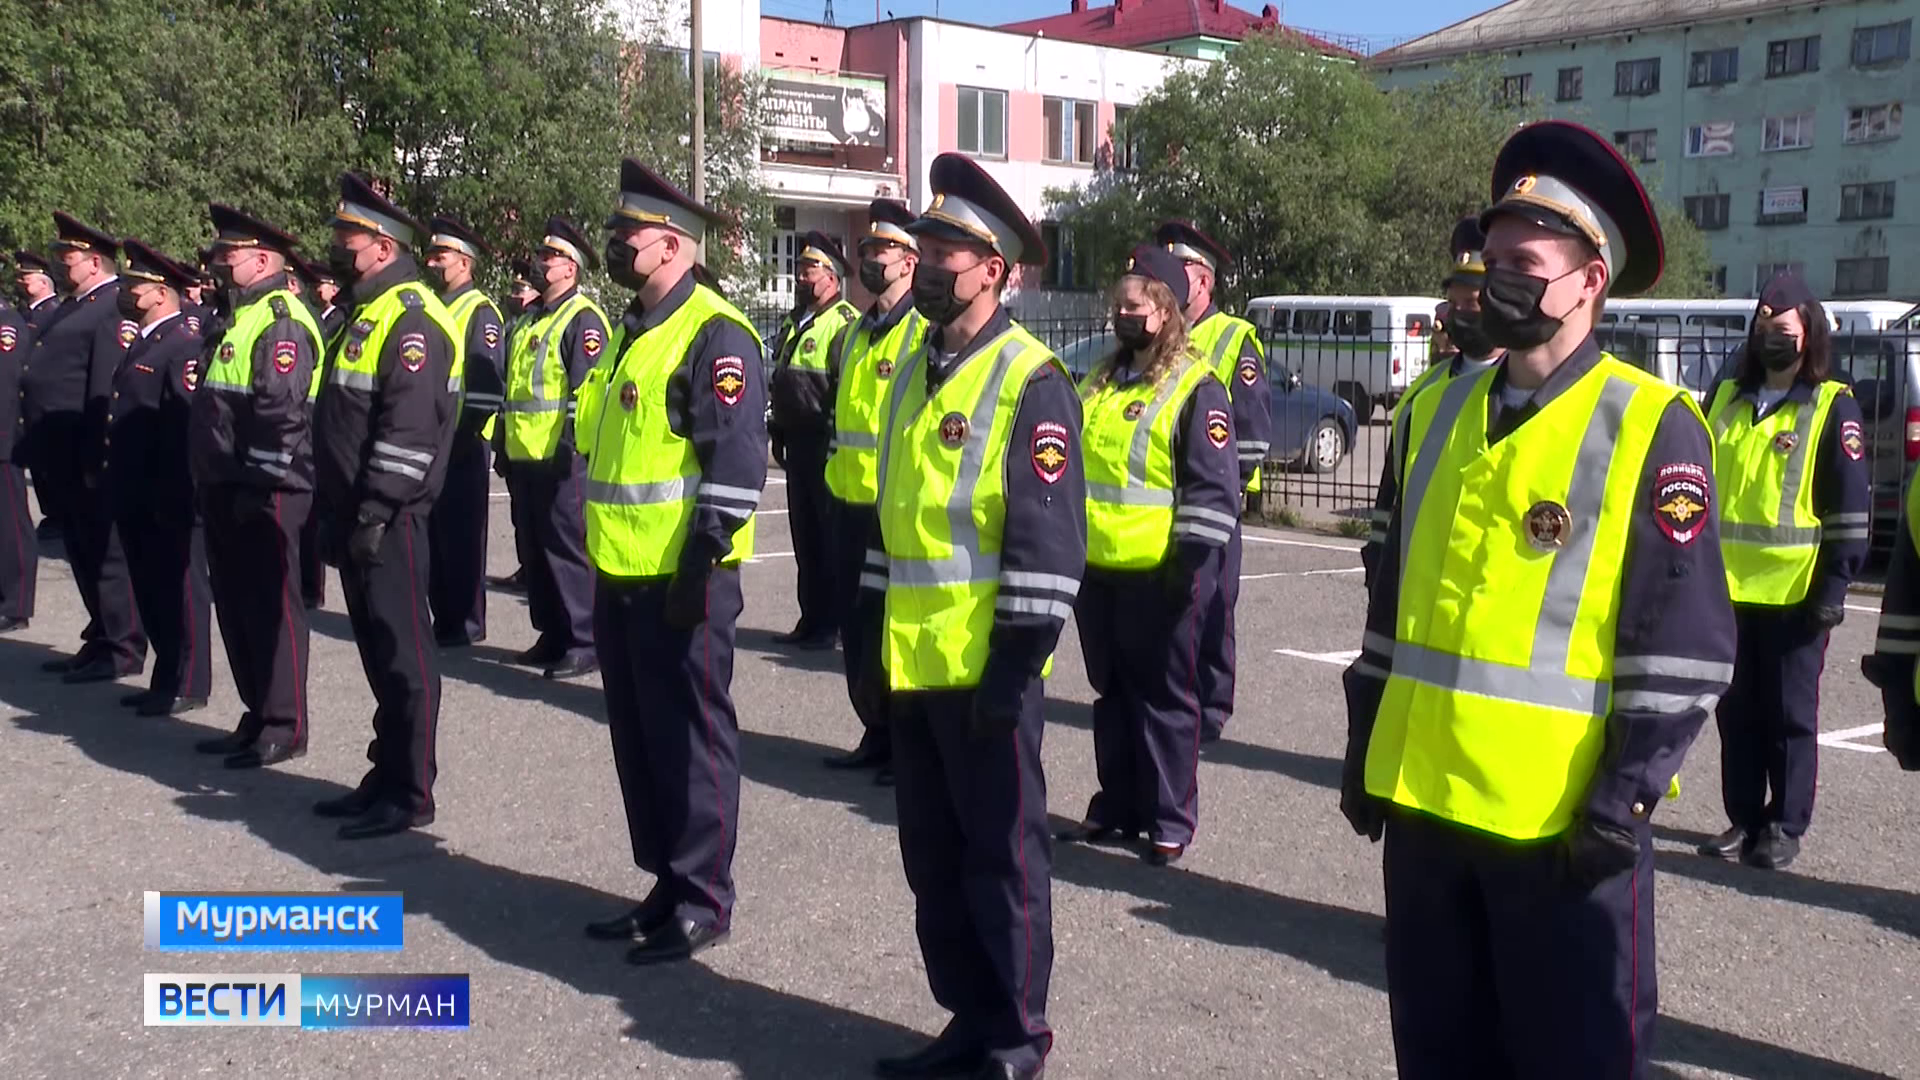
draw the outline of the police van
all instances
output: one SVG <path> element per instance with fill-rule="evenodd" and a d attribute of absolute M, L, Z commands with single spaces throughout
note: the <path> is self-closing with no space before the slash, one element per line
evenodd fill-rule
<path fill-rule="evenodd" d="M 1360 423 L 1369 423 L 1377 406 L 1389 410 L 1427 366 L 1438 298 L 1407 296 L 1266 296 L 1250 301 L 1246 317 L 1257 326 L 1267 345 L 1270 362 L 1278 362 L 1304 382 L 1329 389 L 1351 405 Z"/>
<path fill-rule="evenodd" d="M 1749 299 L 1676 300 L 1630 298 L 1609 300 L 1599 320 L 1603 326 L 1651 325 L 1671 329 L 1720 328 L 1744 332 L 1748 329 L 1757 301 Z M 1838 332 L 1881 330 L 1893 325 L 1911 306 L 1899 301 L 1836 301 L 1823 301 L 1832 331 Z"/>

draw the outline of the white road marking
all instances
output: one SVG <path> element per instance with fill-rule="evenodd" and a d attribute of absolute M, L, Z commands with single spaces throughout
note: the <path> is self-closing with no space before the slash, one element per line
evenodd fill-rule
<path fill-rule="evenodd" d="M 1261 543 L 1354 553 L 1358 553 L 1362 548 L 1280 538 L 1245 531 L 1242 538 L 1246 542 Z"/>
<path fill-rule="evenodd" d="M 784 509 L 762 510 L 755 510 L 755 516 L 776 516 L 789 514 L 789 509 Z"/>
<path fill-rule="evenodd" d="M 1821 745 L 1868 753 L 1886 752 L 1883 746 L 1858 744 L 1848 740 L 1869 736 L 1879 735 L 1883 730 L 1883 723 L 1873 723 L 1843 730 L 1820 733 L 1817 741 Z"/>
<path fill-rule="evenodd" d="M 1270 572 L 1255 574 L 1242 574 L 1240 581 L 1245 582 L 1276 578 L 1333 575 L 1364 573 L 1364 567 L 1352 567 L 1348 568 L 1323 569 L 1288 572 Z"/>
<path fill-rule="evenodd" d="M 1879 614 L 1881 610 L 1879 607 L 1870 607 L 1868 606 L 1848 603 L 1843 605 L 1846 610 L 1863 612 L 1866 613 Z"/>
<path fill-rule="evenodd" d="M 1341 651 L 1318 653 L 1282 648 L 1274 650 L 1275 653 L 1312 661 L 1341 666 L 1349 664 L 1359 657 L 1360 650 Z"/>
<path fill-rule="evenodd" d="M 791 551 L 777 551 L 771 552 L 759 553 L 752 557 L 746 560 L 746 563 L 753 564 L 769 560 L 786 557 L 792 557 L 795 553 Z"/>

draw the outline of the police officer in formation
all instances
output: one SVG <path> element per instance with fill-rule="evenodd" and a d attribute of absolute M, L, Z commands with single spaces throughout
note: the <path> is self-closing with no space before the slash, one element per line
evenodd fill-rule
<path fill-rule="evenodd" d="M 196 744 L 201 752 L 223 755 L 229 768 L 249 768 L 277 764 L 305 754 L 308 737 L 309 628 L 300 590 L 299 536 L 313 508 L 314 470 L 310 404 L 319 371 L 321 332 L 309 308 L 288 290 L 288 266 L 298 242 L 266 221 L 224 205 L 212 204 L 208 211 L 216 236 L 207 261 L 222 293 L 220 331 L 190 404 L 189 458 L 203 516 L 214 607 L 244 713 L 233 733 Z"/>
<path fill-rule="evenodd" d="M 1377 484 L 1369 537 L 1360 552 L 1367 585 L 1370 590 L 1393 509 L 1397 505 L 1400 478 L 1396 469 L 1403 457 L 1393 449 L 1405 443 L 1404 427 L 1410 402 L 1431 385 L 1487 370 L 1504 355 L 1504 351 L 1487 340 L 1480 316 L 1480 291 L 1486 274 L 1482 253 L 1486 237 L 1476 216 L 1459 220 L 1450 238 L 1451 264 L 1441 284 L 1446 298 L 1438 310 L 1444 311 L 1436 328 L 1436 356 L 1413 382 L 1390 415 L 1389 451 Z"/>
<path fill-rule="evenodd" d="M 1242 484 L 1228 392 L 1214 370 L 1191 346 L 1184 317 L 1189 279 L 1180 260 L 1162 245 L 1138 245 L 1112 295 L 1116 351 L 1083 382 L 1088 566 L 1075 610 L 1089 679 L 1097 696 L 1092 713 L 1098 786 L 1081 824 L 1058 835 L 1065 842 L 1097 842 L 1146 836 L 1146 861 L 1163 866 L 1181 858 L 1196 833 L 1202 704 L 1195 696 L 1205 611 L 1219 588 L 1224 552 L 1237 527 Z"/>
<path fill-rule="evenodd" d="M 27 476 L 16 454 L 23 422 L 21 411 L 21 373 L 26 356 L 32 346 L 32 330 L 20 310 L 0 297 L 0 634 L 26 629 L 34 612 L 38 565 L 38 546 L 27 500 Z M 18 265 L 17 277 L 26 269 Z"/>
<path fill-rule="evenodd" d="M 591 243 L 565 218 L 552 217 L 536 258 L 539 296 L 516 327 L 508 353 L 500 450 L 505 452 L 519 558 L 525 576 L 530 617 L 539 638 L 516 658 L 519 663 L 543 667 L 547 679 L 572 678 L 596 671 L 593 632 L 594 579 L 585 550 L 582 492 L 585 467 L 577 448 L 574 418 L 575 392 L 606 350 L 608 329 L 604 310 L 578 287 L 581 274 L 596 265 Z"/>
<path fill-rule="evenodd" d="M 1606 295 L 1635 295 L 1657 281 L 1663 262 L 1661 231 L 1635 173 L 1605 138 L 1571 123 L 1549 120 L 1516 131 L 1495 160 L 1480 319 L 1489 342 L 1509 350 L 1503 365 L 1428 388 L 1409 404 L 1399 491 L 1370 599 L 1361 656 L 1346 673 L 1350 728 L 1340 806 L 1357 833 L 1384 840 L 1388 986 L 1401 1076 L 1642 1076 L 1656 1010 L 1651 815 L 1732 672 L 1735 626 L 1720 549 L 1712 438 L 1690 393 L 1601 354 L 1591 334 Z"/>
<path fill-rule="evenodd" d="M 19 313 L 26 323 L 29 333 L 19 346 L 27 355 L 19 359 L 23 370 L 41 331 L 60 306 L 60 295 L 53 282 L 50 261 L 41 253 L 22 250 L 14 253 L 15 270 L 14 279 L 20 302 Z M 27 455 L 25 424 L 27 413 L 24 403 L 16 402 L 16 407 L 20 409 L 14 447 L 15 461 L 32 476 L 36 500 L 41 512 L 41 520 L 35 531 L 39 540 L 56 540 L 63 535 L 58 518 L 52 513 L 58 507 L 58 496 L 47 495 L 48 480 L 40 474 Z"/>
<path fill-rule="evenodd" d="M 1752 325 L 1733 378 L 1716 386 L 1707 415 L 1714 437 L 1720 537 L 1736 618 L 1738 647 L 1729 689 L 1718 705 L 1723 799 L 1731 827 L 1701 846 L 1701 852 L 1772 870 L 1793 862 L 1811 820 L 1816 788 L 1819 687 L 1830 631 L 1844 620 L 1847 588 L 1867 560 L 1871 523 L 1871 497 L 1861 410 L 1847 385 L 1833 378 L 1829 323 L 1825 310 L 1799 275 L 1787 271 L 1763 286 Z"/>
<path fill-rule="evenodd" d="M 320 333 L 319 355 L 325 356 L 327 345 L 344 321 L 346 313 L 322 296 L 332 275 L 316 263 L 296 253 L 288 255 L 288 289 L 304 303 L 318 325 Z M 323 607 L 325 599 L 326 565 L 322 555 L 320 535 L 321 519 L 318 513 L 309 513 L 299 534 L 299 551 L 301 594 L 305 608 L 311 610 Z M 331 290 L 337 296 L 337 286 Z"/>
<path fill-rule="evenodd" d="M 428 517 L 446 475 L 462 381 L 462 340 L 448 311 L 422 277 L 412 251 L 430 238 L 419 224 L 355 173 L 345 173 L 340 180 L 341 201 L 333 217 L 328 263 L 354 297 L 348 325 L 329 350 L 324 387 L 314 409 L 316 490 L 324 516 L 324 546 L 338 570 L 358 653 L 376 702 L 368 759 L 372 765 L 353 792 L 315 805 L 322 817 L 350 819 L 338 830 L 342 839 L 365 839 L 399 832 L 434 821 L 433 791 L 441 680 L 428 606 Z"/>
<path fill-rule="evenodd" d="M 1227 388 L 1232 400 L 1237 459 L 1244 492 L 1261 491 L 1262 468 L 1270 447 L 1272 421 L 1271 400 L 1264 351 L 1257 329 L 1247 320 L 1222 313 L 1216 301 L 1217 274 L 1232 261 L 1225 247 L 1189 222 L 1171 221 L 1159 225 L 1154 239 L 1184 263 L 1190 283 L 1185 311 L 1192 345 Z M 1235 667 L 1235 612 L 1239 588 L 1242 540 L 1237 523 L 1227 544 L 1218 587 L 1208 601 L 1206 619 L 1202 629 L 1198 692 L 1203 707 L 1202 741 L 1217 741 L 1233 711 Z"/>
<path fill-rule="evenodd" d="M 808 233 L 796 261 L 795 310 L 782 322 L 771 388 L 773 452 L 787 474 L 790 531 L 795 554 L 799 619 L 794 629 L 774 640 L 811 649 L 832 648 L 838 629 L 838 594 L 834 584 L 833 505 L 826 483 L 827 462 L 833 429 L 834 379 L 831 358 L 840 352 L 845 334 L 860 315 L 841 295 L 847 264 L 838 241 L 816 230 Z"/>
<path fill-rule="evenodd" d="M 724 220 L 637 161 L 622 163 L 619 202 L 605 224 L 607 269 L 615 284 L 634 293 L 606 353 L 581 393 L 581 445 L 589 464 L 586 511 L 588 547 L 597 575 L 594 640 L 599 650 L 611 740 L 636 865 L 656 878 L 650 894 L 632 910 L 586 927 L 597 939 L 635 941 L 626 958 L 637 965 L 683 960 L 728 938 L 735 896 L 732 866 L 739 822 L 739 731 L 731 693 L 736 623 L 744 605 L 738 566 L 753 554 L 753 518 L 765 482 L 767 449 L 761 343 L 744 314 L 695 277 L 699 246 Z"/>
<path fill-rule="evenodd" d="M 54 272 L 66 298 L 41 327 L 21 376 L 28 459 L 48 507 L 63 529 L 68 560 L 90 619 L 78 654 L 42 665 L 69 683 L 99 682 L 139 673 L 144 668 L 147 646 L 138 618 L 132 587 L 104 478 L 109 395 L 120 360 L 137 335 L 137 324 L 122 317 L 118 308 L 117 241 L 65 213 L 55 213 Z"/>
<path fill-rule="evenodd" d="M 502 317 L 492 300 L 474 285 L 474 267 L 491 251 L 465 223 L 441 215 L 431 219 L 427 274 L 434 279 L 464 347 L 463 396 L 443 488 L 429 520 L 429 594 L 437 645 L 460 648 L 486 638 L 486 559 L 491 475 L 490 448 L 482 430 L 499 414 L 503 399 L 504 339 Z"/>
<path fill-rule="evenodd" d="M 1909 482 L 1889 564 L 1874 652 L 1862 658 L 1862 674 L 1881 691 L 1884 713 L 1883 744 L 1904 771 L 1920 771 L 1920 486 Z"/>
<path fill-rule="evenodd" d="M 916 216 L 901 202 L 879 198 L 870 204 L 870 226 L 858 245 L 860 282 L 874 298 L 869 308 L 841 338 L 842 345 L 831 363 L 833 442 L 824 477 L 834 505 L 833 543 L 838 557 L 833 574 L 848 696 L 863 727 L 860 741 L 852 751 L 826 759 L 827 766 L 846 769 L 877 768 L 876 783 L 892 783 L 887 677 L 880 657 L 883 628 L 879 605 L 856 605 L 869 543 L 877 524 L 879 447 L 894 375 L 923 344 L 928 321 L 913 308 L 912 283 L 918 260 L 918 242 L 909 230 Z"/>
<path fill-rule="evenodd" d="M 1014 266 L 1045 264 L 1045 243 L 1014 201 L 971 158 L 945 152 L 930 167 L 933 201 L 912 227 L 921 251 L 912 286 L 916 308 L 931 324 L 926 342 L 891 379 L 880 462 L 879 533 L 868 546 L 861 604 L 882 604 L 882 659 L 889 678 L 899 838 L 930 988 L 953 1018 L 939 1036 L 914 1054 L 878 1061 L 881 1076 L 1038 1077 L 1053 1040 L 1045 1012 L 1052 966 L 1051 851 L 1041 759 L 1043 676 L 1080 588 L 1088 543 L 1079 400 L 1071 376 L 1044 345 L 1013 321 L 1000 302 Z"/>
<path fill-rule="evenodd" d="M 505 318 L 503 337 L 510 350 L 519 326 L 525 321 L 528 311 L 538 298 L 539 291 L 533 283 L 535 272 L 529 259 L 515 258 L 510 263 L 510 276 L 502 311 Z M 494 472 L 505 480 L 508 473 L 508 462 L 501 440 L 503 417 L 496 417 L 486 430 L 489 440 Z M 505 575 L 489 575 L 486 580 L 489 586 L 507 591 L 525 593 L 525 569 L 517 565 L 515 570 Z M 517 533 L 522 513 L 513 497 L 513 487 L 508 484 L 510 525 L 514 528 L 516 556 L 524 542 Z"/>
<path fill-rule="evenodd" d="M 139 615 L 155 654 L 149 689 L 121 699 L 141 716 L 165 716 L 204 708 L 211 683 L 210 627 L 211 605 L 203 532 L 196 511 L 188 448 L 192 398 L 199 383 L 203 339 L 180 312 L 182 290 L 197 278 L 197 269 L 184 266 L 134 238 L 121 243 L 125 259 L 117 301 L 122 316 L 138 324 L 138 337 L 123 356 L 113 383 L 104 469 L 116 524 L 122 537 Z"/>

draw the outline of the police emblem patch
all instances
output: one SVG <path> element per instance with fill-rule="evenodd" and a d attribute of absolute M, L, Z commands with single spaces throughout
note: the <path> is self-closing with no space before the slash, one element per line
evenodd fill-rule
<path fill-rule="evenodd" d="M 1564 506 L 1552 501 L 1541 501 L 1533 505 L 1527 513 L 1524 524 L 1527 538 L 1531 545 L 1540 551 L 1551 551 L 1562 547 L 1570 534 L 1572 523 L 1570 514 Z"/>
<path fill-rule="evenodd" d="M 1655 521 L 1671 541 L 1684 546 L 1691 543 L 1699 536 L 1710 517 L 1710 486 L 1707 472 L 1704 467 L 1693 463 L 1675 463 L 1661 466 L 1657 473 L 1652 495 Z"/>
<path fill-rule="evenodd" d="M 275 343 L 272 355 L 273 364 L 276 371 L 284 375 L 293 372 L 297 359 L 297 345 L 291 341 L 281 341 Z"/>
<path fill-rule="evenodd" d="M 1798 444 L 1798 436 L 1792 431 L 1783 431 L 1776 435 L 1773 441 L 1773 446 L 1775 450 L 1783 454 L 1791 454 Z"/>
<path fill-rule="evenodd" d="M 404 367 L 410 372 L 419 372 L 423 367 L 428 356 L 427 344 L 423 333 L 410 333 L 402 337 L 399 343 L 399 356 Z"/>
<path fill-rule="evenodd" d="M 483 328 L 483 337 L 485 344 L 489 347 L 493 347 L 498 345 L 500 338 L 500 327 L 496 325 L 490 324 Z"/>
<path fill-rule="evenodd" d="M 234 357 L 236 351 L 232 343 L 223 343 L 220 348 L 218 354 L 218 359 L 223 362 L 231 361 Z"/>
<path fill-rule="evenodd" d="M 1218 409 L 1209 409 L 1205 419 L 1205 426 L 1209 440 L 1216 449 L 1225 449 L 1231 436 L 1230 419 L 1226 411 Z"/>
<path fill-rule="evenodd" d="M 588 328 L 583 331 L 582 340 L 582 348 L 588 358 L 595 358 L 601 353 L 604 342 L 602 332 L 596 328 Z"/>
<path fill-rule="evenodd" d="M 1136 420 L 1144 413 L 1144 402 L 1136 400 L 1128 403 L 1123 411 L 1123 418 L 1130 421 Z"/>
<path fill-rule="evenodd" d="M 1843 421 L 1841 429 L 1841 445 L 1850 460 L 1859 461 L 1864 457 L 1864 441 L 1860 423 L 1852 420 Z"/>
<path fill-rule="evenodd" d="M 716 398 L 729 407 L 737 405 L 743 395 L 745 366 L 741 357 L 728 356 L 715 359 L 713 366 L 713 385 Z"/>
<path fill-rule="evenodd" d="M 10 326 L 0 327 L 0 352 L 12 352 L 16 348 L 18 337 L 17 330 Z"/>
<path fill-rule="evenodd" d="M 886 379 L 890 377 L 894 369 L 894 365 L 891 360 L 882 358 L 876 365 L 876 376 L 880 379 Z"/>
<path fill-rule="evenodd" d="M 808 338 L 802 341 L 800 350 L 803 354 L 813 352 L 817 343 L 816 339 Z"/>
<path fill-rule="evenodd" d="M 629 379 L 621 387 L 619 397 L 620 403 L 626 410 L 631 411 L 637 406 L 638 392 L 636 384 Z"/>
<path fill-rule="evenodd" d="M 196 390 L 199 382 L 199 358 L 188 358 L 184 364 L 181 378 L 184 389 L 190 393 Z"/>
<path fill-rule="evenodd" d="M 124 320 L 119 324 L 118 339 L 122 349 L 128 348 L 138 336 L 138 327 L 136 323 Z"/>
<path fill-rule="evenodd" d="M 1256 359 L 1252 357 L 1244 357 L 1240 363 L 1237 377 L 1243 385 L 1252 386 L 1259 380 L 1259 368 Z"/>
<path fill-rule="evenodd" d="M 1064 475 L 1069 461 L 1068 429 L 1063 425 L 1049 420 L 1035 425 L 1032 437 L 1032 460 L 1036 473 L 1042 481 L 1048 484 L 1057 483 Z"/>
<path fill-rule="evenodd" d="M 949 446 L 958 446 L 966 441 L 969 431 L 969 422 L 960 412 L 950 412 L 942 418 L 939 428 L 939 435 L 943 443 Z"/>
<path fill-rule="evenodd" d="M 351 340 L 346 343 L 343 350 L 346 357 L 351 360 L 357 360 L 361 357 L 363 350 L 363 343 L 358 340 Z"/>

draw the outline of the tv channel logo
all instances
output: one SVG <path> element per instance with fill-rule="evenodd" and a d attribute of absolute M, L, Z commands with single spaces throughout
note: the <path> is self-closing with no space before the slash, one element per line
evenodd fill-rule
<path fill-rule="evenodd" d="M 317 1029 L 406 1028 L 468 1029 L 469 1025 L 469 975 L 463 974 L 151 974 L 145 975 L 145 1021 L 147 1026 L 269 1026 Z"/>
<path fill-rule="evenodd" d="M 144 894 L 144 939 L 147 949 L 183 952 L 401 951 L 404 941 L 403 901 L 400 893 L 238 893 L 216 892 L 168 893 L 149 891 Z"/>

